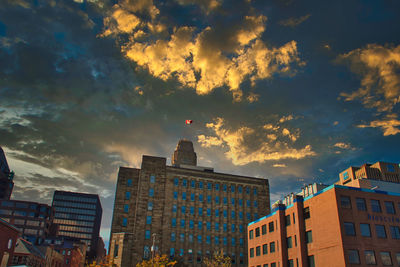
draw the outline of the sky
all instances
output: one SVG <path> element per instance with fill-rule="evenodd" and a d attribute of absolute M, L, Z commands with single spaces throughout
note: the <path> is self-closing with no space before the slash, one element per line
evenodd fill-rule
<path fill-rule="evenodd" d="M 377 1 L 217 0 L 0 0 L 0 145 L 5 151 L 10 168 L 15 171 L 13 199 L 51 203 L 54 189 L 100 194 L 103 210 L 101 236 L 108 242 L 117 174 L 120 166 L 140 167 L 142 155 L 165 156 L 168 163 L 179 139 L 185 138 L 193 141 L 199 165 L 213 167 L 216 171 L 269 179 L 271 202 L 314 182 L 330 184 L 338 180 L 338 173 L 350 166 L 357 166 L 378 161 L 399 162 L 400 132 L 400 15 L 400 2 L 395 0 Z M 185 125 L 186 118 L 194 121 L 191 125 Z"/>

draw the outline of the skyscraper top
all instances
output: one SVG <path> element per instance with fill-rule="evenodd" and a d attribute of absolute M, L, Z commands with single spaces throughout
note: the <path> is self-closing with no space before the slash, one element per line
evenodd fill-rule
<path fill-rule="evenodd" d="M 5 154 L 1 146 L 0 149 L 0 171 L 4 176 L 8 177 L 10 171 L 6 158 Z"/>
<path fill-rule="evenodd" d="M 197 156 L 195 152 L 194 153 L 193 143 L 190 141 L 185 139 L 181 139 L 178 143 L 176 148 L 172 156 L 172 162 L 171 162 L 173 166 L 184 164 L 184 165 L 188 165 L 197 166 Z"/>

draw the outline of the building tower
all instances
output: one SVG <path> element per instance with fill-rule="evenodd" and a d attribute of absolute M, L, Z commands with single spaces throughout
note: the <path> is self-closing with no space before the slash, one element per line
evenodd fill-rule
<path fill-rule="evenodd" d="M 113 261 L 118 266 L 128 267 L 133 266 L 144 259 L 150 259 L 154 236 L 155 240 L 154 252 L 158 254 L 165 254 L 189 266 L 202 266 L 204 257 L 210 257 L 216 251 L 223 250 L 226 255 L 232 258 L 232 266 L 247 266 L 246 227 L 249 222 L 258 219 L 259 214 L 269 214 L 269 185 L 267 179 L 234 175 L 216 172 L 211 168 L 197 166 L 195 153 L 192 142 L 185 140 L 180 140 L 172 158 L 172 166 L 166 165 L 166 158 L 149 156 L 143 156 L 141 169 L 121 167 L 119 171 L 115 198 L 111 231 L 109 254 Z"/>
<path fill-rule="evenodd" d="M 0 200 L 2 199 L 6 200 L 10 199 L 14 184 L 13 181 L 14 172 L 10 171 L 3 149 L 0 146 Z"/>

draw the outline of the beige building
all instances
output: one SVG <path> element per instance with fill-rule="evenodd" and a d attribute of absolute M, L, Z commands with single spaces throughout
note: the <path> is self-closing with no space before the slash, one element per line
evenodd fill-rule
<path fill-rule="evenodd" d="M 269 214 L 270 209 L 268 179 L 241 176 L 214 172 L 212 168 L 197 166 L 197 157 L 194 151 L 192 142 L 185 140 L 180 140 L 172 158 L 172 166 L 166 166 L 166 158 L 147 156 L 143 156 L 142 164 L 140 169 L 121 167 L 119 171 L 115 199 L 110 241 L 109 253 L 111 260 L 119 266 L 135 266 L 139 262 L 152 256 L 152 252 L 160 254 L 166 254 L 179 262 L 184 263 L 188 266 L 201 266 L 204 257 L 209 257 L 216 251 L 223 250 L 226 255 L 232 258 L 232 266 L 247 266 L 247 248 L 246 227 L 249 222 L 258 219 L 259 215 Z"/>

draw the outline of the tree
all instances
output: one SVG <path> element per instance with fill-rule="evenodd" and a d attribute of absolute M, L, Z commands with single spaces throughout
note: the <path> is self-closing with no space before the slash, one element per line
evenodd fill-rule
<path fill-rule="evenodd" d="M 221 251 L 217 252 L 215 252 L 213 258 L 210 259 L 206 258 L 204 260 L 204 264 L 208 267 L 230 267 L 232 266 L 231 259 L 230 257 L 224 256 L 223 251 L 222 249 Z"/>
<path fill-rule="evenodd" d="M 165 255 L 156 255 L 152 261 L 152 259 L 148 260 L 145 260 L 140 263 L 137 264 L 136 267 L 160 267 L 173 266 L 178 262 L 174 261 L 170 261 L 167 255 L 163 254 Z"/>

